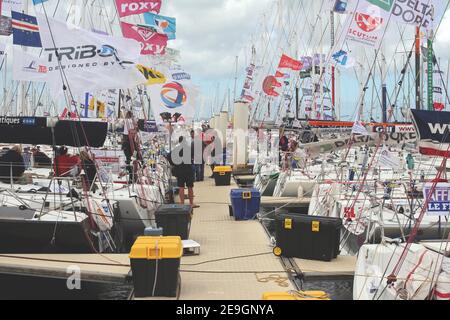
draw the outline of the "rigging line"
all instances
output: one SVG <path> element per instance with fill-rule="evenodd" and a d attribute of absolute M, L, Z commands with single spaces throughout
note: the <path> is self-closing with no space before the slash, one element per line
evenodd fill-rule
<path fill-rule="evenodd" d="M 60 66 L 60 73 L 63 79 L 63 85 L 64 83 L 64 78 L 67 83 L 67 87 L 70 95 L 71 100 L 69 103 L 68 101 L 68 106 L 72 106 L 72 102 L 74 101 L 74 99 L 70 86 L 68 82 L 67 76 L 65 72 L 61 67 L 61 63 L 60 59 L 57 59 Z M 83 123 L 81 122 L 81 118 L 77 108 L 75 106 L 75 109 L 79 122 L 81 128 L 86 142 L 88 145 L 88 150 L 90 150 L 89 142 L 87 136 Z M 47 14 L 47 12 L 45 8 L 44 2 L 42 2 L 42 5 L 45 15 L 49 29 L 52 41 L 55 48 L 57 48 L 53 34 L 53 33 L 50 26 L 49 18 Z M 71 123 L 71 127 L 72 135 L 76 140 L 74 139 L 78 144 L 80 147 L 81 145 L 78 134 L 77 133 L 75 138 L 75 132 L 74 134 L 75 128 L 75 123 Z M 103 190 L 104 191 L 105 191 L 105 187 L 100 180 L 100 184 Z M 66 94 L 65 97 L 67 98 Z M 106 194 L 106 192 L 103 193 Z"/>
<path fill-rule="evenodd" d="M 262 94 L 260 94 L 260 99 L 259 99 L 254 113 L 252 117 L 252 123 L 253 121 L 257 111 L 261 105 L 262 104 L 264 104 L 272 99 L 266 97 Z M 275 52 L 272 56 L 269 69 L 271 70 L 273 68 L 275 59 L 277 58 L 277 54 Z M 277 45 L 277 49 L 279 47 L 281 43 L 281 39 L 280 38 Z M 292 27 L 292 32 L 295 32 L 296 26 L 296 25 Z M 266 115 L 264 115 L 263 123 L 265 121 Z M 298 19 L 297 21 L 297 25 L 299 23 L 300 19 Z M 300 5 L 298 7 L 298 11 L 300 11 Z M 303 2 L 304 1 L 300 1 L 300 4 L 302 4 Z M 265 56 L 263 60 L 264 62 L 265 58 Z M 268 46 L 265 48 L 268 49 Z M 267 54 L 267 49 L 266 52 Z M 274 50 L 277 51 L 279 50 Z"/>

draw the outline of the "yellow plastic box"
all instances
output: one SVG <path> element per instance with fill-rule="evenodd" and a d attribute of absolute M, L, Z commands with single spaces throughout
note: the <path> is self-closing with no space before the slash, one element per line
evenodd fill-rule
<path fill-rule="evenodd" d="M 263 294 L 263 300 L 270 301 L 282 300 L 285 301 L 293 301 L 297 300 L 304 301 L 314 301 L 327 300 L 331 300 L 327 293 L 322 291 L 301 291 L 299 292 L 293 291 L 291 292 L 271 292 Z"/>
<path fill-rule="evenodd" d="M 135 296 L 139 298 L 148 297 L 176 297 L 179 283 L 179 273 L 180 263 L 183 252 L 183 247 L 181 237 L 139 237 L 134 244 L 129 255 L 132 270 Z"/>
<path fill-rule="evenodd" d="M 148 260 L 163 259 L 177 259 L 182 257 L 183 251 L 183 247 L 181 237 L 139 237 L 135 242 L 131 250 L 129 257 L 131 259 L 144 259 Z"/>

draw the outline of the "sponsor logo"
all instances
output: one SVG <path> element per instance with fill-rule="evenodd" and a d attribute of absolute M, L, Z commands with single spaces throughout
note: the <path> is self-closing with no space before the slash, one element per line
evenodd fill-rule
<path fill-rule="evenodd" d="M 147 81 L 147 84 L 162 84 L 166 83 L 166 79 L 164 75 L 162 73 L 150 68 L 146 67 L 143 65 L 137 65 L 138 70 L 141 72 Z"/>
<path fill-rule="evenodd" d="M 176 73 L 172 74 L 172 78 L 177 81 L 186 80 L 191 80 L 191 75 L 187 73 L 183 72 L 179 73 Z"/>
<path fill-rule="evenodd" d="M 36 125 L 36 120 L 37 119 L 28 117 L 28 118 L 7 117 L 6 117 L 0 117 L 0 124 L 5 125 L 27 125 L 29 126 Z"/>
<path fill-rule="evenodd" d="M 428 123 L 429 128 L 431 132 L 434 136 L 436 134 L 444 135 L 450 127 L 450 125 L 449 124 L 433 123 Z"/>
<path fill-rule="evenodd" d="M 359 28 L 365 32 L 369 32 L 368 33 L 372 32 L 376 30 L 383 24 L 384 20 L 382 17 L 378 17 L 367 14 L 361 13 L 356 13 L 355 18 L 356 22 Z"/>
<path fill-rule="evenodd" d="M 167 84 L 163 86 L 161 93 L 161 99 L 167 108 L 171 109 L 175 109 L 181 107 L 185 104 L 187 100 L 187 96 L 186 92 L 184 88 L 180 83 L 176 82 L 172 82 Z"/>
<path fill-rule="evenodd" d="M 160 4 L 159 2 L 151 1 L 137 1 L 135 2 L 128 3 L 124 3 L 120 6 L 121 12 L 122 13 L 124 13 L 128 11 L 134 12 L 147 11 L 153 11 L 157 9 Z"/>
<path fill-rule="evenodd" d="M 46 74 L 48 71 L 48 67 L 43 65 L 37 65 L 37 63 L 34 59 L 33 61 L 31 61 L 29 65 L 24 67 L 23 68 L 22 70 L 26 72 L 30 72 Z"/>
<path fill-rule="evenodd" d="M 169 21 L 168 21 L 164 19 L 155 19 L 156 25 L 163 30 L 167 29 L 170 25 Z"/>
<path fill-rule="evenodd" d="M 137 25 L 132 27 L 132 28 L 144 41 L 148 41 L 154 37 L 157 33 L 155 29 L 147 26 L 141 26 Z"/>
<path fill-rule="evenodd" d="M 373 126 L 373 132 L 380 133 L 384 132 L 389 133 L 410 133 L 408 132 L 414 133 L 415 129 L 413 125 L 396 125 L 398 126 L 392 125 L 386 126 L 380 125 L 377 125 Z"/>
<path fill-rule="evenodd" d="M 106 61 L 104 62 L 100 61 L 89 63 L 81 63 L 65 65 L 61 65 L 61 69 L 90 67 L 96 67 L 100 64 L 105 66 L 117 64 L 122 66 L 133 63 L 129 61 L 121 60 L 119 57 L 117 49 L 110 45 L 103 45 L 99 48 L 95 45 L 83 45 L 76 47 L 48 48 L 44 51 L 48 53 L 47 60 L 50 63 L 55 62 L 55 57 L 60 62 L 64 60 L 76 62 L 83 62 L 83 60 L 92 59 L 98 57 L 105 58 L 114 58 L 114 61 Z M 59 70 L 60 66 L 59 65 L 55 67 L 49 67 L 47 71 Z"/>

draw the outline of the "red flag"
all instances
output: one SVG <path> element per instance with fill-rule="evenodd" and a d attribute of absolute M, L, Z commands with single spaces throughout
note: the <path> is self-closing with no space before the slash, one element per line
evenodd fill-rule
<path fill-rule="evenodd" d="M 289 57 L 289 56 L 283 54 L 278 68 L 286 68 L 291 69 L 294 71 L 299 71 L 301 70 L 303 66 L 302 62 Z"/>
<path fill-rule="evenodd" d="M 161 0 L 116 0 L 116 5 L 119 17 L 124 17 L 132 15 L 137 15 L 143 13 L 150 12 L 158 14 L 161 8 Z"/>
<path fill-rule="evenodd" d="M 167 45 L 168 37 L 167 35 L 156 32 L 156 30 L 150 27 L 146 26 L 129 24 L 130 23 L 121 22 L 122 33 L 124 37 L 136 40 L 141 43 L 141 55 L 164 55 Z"/>
<path fill-rule="evenodd" d="M 435 111 L 443 111 L 445 108 L 445 104 L 437 102 L 436 101 L 433 105 Z"/>
<path fill-rule="evenodd" d="M 280 87 L 283 85 L 282 84 L 278 82 L 274 76 L 270 76 L 266 77 L 263 83 L 263 90 L 265 94 L 269 96 L 277 97 L 280 95 L 279 94 L 275 89 L 276 87 Z"/>
<path fill-rule="evenodd" d="M 59 118 L 62 119 L 66 119 L 69 113 L 69 111 L 67 107 L 63 110 L 63 111 Z"/>

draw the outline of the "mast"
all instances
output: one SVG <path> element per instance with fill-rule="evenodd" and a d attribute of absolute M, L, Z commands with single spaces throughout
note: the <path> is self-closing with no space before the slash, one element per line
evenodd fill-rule
<path fill-rule="evenodd" d="M 429 112 L 434 110 L 433 101 L 434 85 L 433 80 L 434 72 L 433 59 L 434 55 L 433 50 L 433 30 L 430 30 L 427 41 L 428 45 L 427 70 L 428 68 L 427 79 L 427 84 L 428 90 L 427 88 L 428 96 L 428 108 Z"/>
<path fill-rule="evenodd" d="M 332 112 L 337 118 L 336 105 L 336 86 L 335 71 L 335 67 L 336 66 L 332 65 L 331 70 L 332 100 L 332 106 L 333 112 Z M 331 9 L 330 14 L 330 22 L 331 42 L 331 49 L 332 51 L 335 45 L 335 17 L 333 9 Z"/>
<path fill-rule="evenodd" d="M 26 85 L 27 87 L 27 82 L 23 81 L 21 81 L 19 88 L 17 101 L 19 102 L 20 100 L 20 108 L 21 112 L 20 112 L 22 116 L 27 116 L 28 114 L 27 92 Z M 26 0 L 24 4 L 23 12 L 24 14 L 28 14 L 29 12 L 28 8 L 29 4 L 29 0 Z M 23 51 L 26 52 L 28 51 L 27 47 L 23 47 Z"/>
<path fill-rule="evenodd" d="M 382 91 L 382 120 L 383 124 L 388 122 L 387 111 L 387 90 L 386 77 L 387 71 L 386 60 L 384 52 L 384 47 L 385 46 L 381 45 L 381 71 Z"/>
<path fill-rule="evenodd" d="M 420 27 L 416 27 L 416 32 L 415 53 L 415 64 L 416 96 L 416 109 L 419 110 L 421 109 L 421 54 L 421 50 Z"/>
<path fill-rule="evenodd" d="M 234 89 L 233 98 L 233 102 L 236 101 L 237 88 L 238 74 L 238 68 L 239 56 L 236 56 L 235 65 L 235 74 Z"/>

